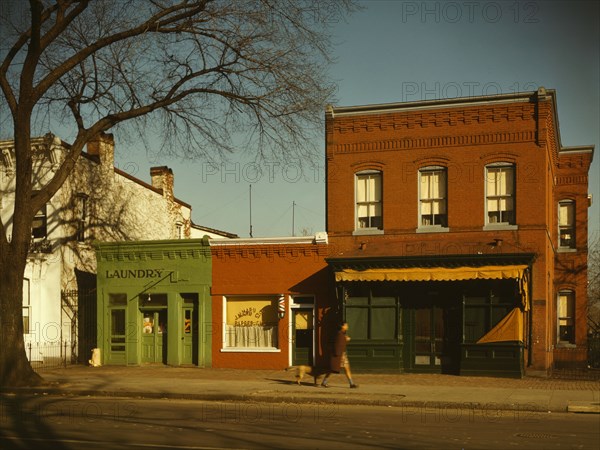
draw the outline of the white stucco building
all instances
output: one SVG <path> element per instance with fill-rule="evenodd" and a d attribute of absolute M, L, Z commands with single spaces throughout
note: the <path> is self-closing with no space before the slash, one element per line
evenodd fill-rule
<path fill-rule="evenodd" d="M 166 166 L 150 168 L 150 185 L 114 166 L 114 140 L 112 135 L 106 134 L 87 144 L 87 152 L 82 152 L 75 169 L 61 188 L 36 216 L 32 230 L 32 243 L 24 277 L 23 310 L 26 342 L 31 360 L 43 362 L 56 357 L 84 361 L 88 359 L 91 348 L 96 341 L 96 266 L 94 241 L 158 240 L 195 238 L 206 235 L 215 239 L 236 238 L 236 235 L 192 224 L 191 206 L 174 196 L 174 173 Z M 34 189 L 41 189 L 52 177 L 70 145 L 54 135 L 50 134 L 43 137 L 31 139 L 34 152 Z M 15 198 L 15 169 L 13 141 L 0 141 L 0 215 L 10 237 L 12 230 L 11 219 Z"/>

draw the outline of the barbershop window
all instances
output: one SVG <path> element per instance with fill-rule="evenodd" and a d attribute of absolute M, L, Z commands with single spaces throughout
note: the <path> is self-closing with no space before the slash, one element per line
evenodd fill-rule
<path fill-rule="evenodd" d="M 249 349 L 276 349 L 278 345 L 278 296 L 257 296 L 245 297 L 229 297 L 225 299 L 225 339 L 224 346 L 228 348 Z"/>

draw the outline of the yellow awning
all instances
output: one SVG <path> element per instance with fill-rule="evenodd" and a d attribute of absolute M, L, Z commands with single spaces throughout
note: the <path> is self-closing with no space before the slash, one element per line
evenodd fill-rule
<path fill-rule="evenodd" d="M 523 313 L 519 308 L 515 308 L 510 312 L 493 328 L 476 342 L 479 343 L 501 342 L 514 341 L 519 341 L 523 342 Z"/>
<path fill-rule="evenodd" d="M 477 279 L 511 279 L 509 278 L 521 279 L 525 270 L 527 269 L 527 265 L 516 265 L 512 266 L 493 266 L 446 268 L 442 267 L 426 268 L 373 268 L 364 270 L 344 269 L 335 273 L 336 281 L 446 281 L 451 281 Z"/>
<path fill-rule="evenodd" d="M 507 266 L 493 266 L 446 268 L 442 267 L 423 268 L 419 267 L 407 268 L 372 268 L 363 270 L 345 269 L 335 272 L 335 282 L 367 281 L 452 281 L 482 279 L 515 279 L 519 281 L 519 287 L 522 299 L 522 305 L 525 311 L 529 309 L 528 290 L 528 265 L 509 265 Z"/>

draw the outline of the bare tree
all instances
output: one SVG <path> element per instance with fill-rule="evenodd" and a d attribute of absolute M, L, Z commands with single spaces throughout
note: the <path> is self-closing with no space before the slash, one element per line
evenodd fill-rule
<path fill-rule="evenodd" d="M 0 126 L 5 138 L 14 139 L 16 179 L 12 234 L 8 237 L 6 225 L 0 221 L 0 343 L 0 381 L 2 385 L 26 385 L 41 382 L 27 361 L 23 341 L 21 295 L 33 217 L 66 181 L 88 140 L 111 128 L 119 137 L 135 133 L 152 144 L 161 137 L 160 150 L 188 158 L 216 158 L 239 146 L 250 149 L 259 157 L 311 157 L 312 149 L 306 145 L 314 133 L 320 133 L 323 107 L 335 90 L 327 75 L 331 41 L 327 25 L 353 10 L 352 0 L 143 0 L 29 0 L 28 9 L 19 9 L 25 2 L 3 3 L 0 15 L 1 43 L 0 66 Z M 73 141 L 69 152 L 43 190 L 32 191 L 31 136 L 44 134 L 53 126 Z"/>

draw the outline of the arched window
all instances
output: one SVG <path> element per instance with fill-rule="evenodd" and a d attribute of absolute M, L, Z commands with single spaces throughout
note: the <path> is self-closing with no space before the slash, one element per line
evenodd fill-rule
<path fill-rule="evenodd" d="M 515 168 L 513 164 L 507 163 L 495 163 L 486 166 L 486 225 L 515 225 Z"/>
<path fill-rule="evenodd" d="M 561 200 L 558 205 L 558 216 L 559 238 L 559 247 L 564 248 L 575 248 L 575 202 L 571 200 Z"/>
<path fill-rule="evenodd" d="M 446 168 L 438 166 L 432 166 L 419 169 L 419 227 L 447 227 L 447 179 Z"/>
<path fill-rule="evenodd" d="M 369 229 L 382 229 L 382 173 L 378 171 L 363 171 L 356 174 L 355 196 L 356 202 L 356 230 Z"/>
<path fill-rule="evenodd" d="M 557 342 L 560 344 L 575 344 L 575 296 L 573 291 L 569 290 L 561 290 L 558 295 L 557 316 Z"/>

